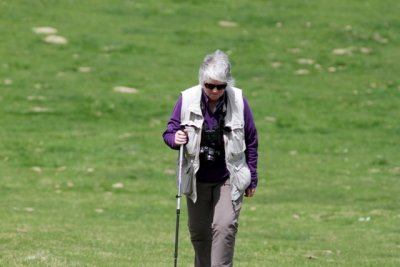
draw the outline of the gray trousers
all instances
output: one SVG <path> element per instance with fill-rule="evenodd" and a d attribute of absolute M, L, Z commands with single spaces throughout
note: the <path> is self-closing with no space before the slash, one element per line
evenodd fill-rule
<path fill-rule="evenodd" d="M 194 204 L 191 199 L 187 199 L 188 213 L 188 223 L 191 240 L 195 254 L 195 267 L 212 267 L 233 266 L 233 259 L 236 233 L 238 229 L 238 220 L 243 199 L 243 196 L 234 202 L 231 199 L 231 188 L 229 179 L 223 183 L 197 183 L 197 200 Z"/>

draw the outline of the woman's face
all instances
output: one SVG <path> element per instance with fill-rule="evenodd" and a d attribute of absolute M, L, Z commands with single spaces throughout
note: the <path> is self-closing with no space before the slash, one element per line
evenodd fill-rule
<path fill-rule="evenodd" d="M 224 93 L 227 85 L 225 82 L 221 82 L 216 80 L 209 80 L 207 83 L 203 84 L 203 89 L 205 93 L 209 98 L 212 101 L 217 101 Z"/>

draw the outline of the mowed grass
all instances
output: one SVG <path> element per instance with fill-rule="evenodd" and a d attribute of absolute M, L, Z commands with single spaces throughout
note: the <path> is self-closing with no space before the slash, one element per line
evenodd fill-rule
<path fill-rule="evenodd" d="M 259 184 L 256 197 L 246 200 L 242 211 L 234 266 L 398 266 L 400 262 L 400 181 L 400 125 L 399 35 L 398 1 L 186 1 L 83 1 L 20 0 L 0 2 L 0 266 L 173 266 L 176 195 L 174 170 L 178 152 L 169 150 L 163 143 L 161 135 L 180 91 L 196 83 L 199 64 L 205 55 L 219 48 L 230 54 L 237 86 L 243 88 L 254 114 L 259 133 Z M 185 201 L 182 208 L 179 255 L 179 266 L 192 266 L 193 254 L 187 231 Z M 54 27 L 67 40 L 66 44 L 46 43 L 44 34 L 37 34 L 31 29 L 44 26 Z M 137 89 L 137 93 L 123 93 L 113 90 L 117 85 Z"/>

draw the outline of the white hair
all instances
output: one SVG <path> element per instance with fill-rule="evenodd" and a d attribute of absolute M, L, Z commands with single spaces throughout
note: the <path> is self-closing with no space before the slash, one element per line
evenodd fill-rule
<path fill-rule="evenodd" d="M 217 50 L 213 53 L 209 54 L 204 58 L 203 62 L 200 67 L 199 72 L 199 83 L 202 85 L 212 80 L 216 80 L 218 81 L 227 83 L 231 88 L 234 84 L 234 80 L 231 73 L 231 65 L 228 57 L 225 53 L 220 50 Z"/>

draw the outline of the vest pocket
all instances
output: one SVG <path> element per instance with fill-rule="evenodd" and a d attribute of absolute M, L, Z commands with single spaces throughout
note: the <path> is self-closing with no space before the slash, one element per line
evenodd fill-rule
<path fill-rule="evenodd" d="M 240 160 L 243 156 L 246 148 L 244 136 L 244 129 L 242 128 L 235 128 L 237 129 L 232 129 L 227 135 L 228 142 L 228 146 L 226 147 L 226 151 L 228 159 L 229 160 L 233 162 Z"/>
<path fill-rule="evenodd" d="M 232 183 L 238 190 L 238 191 L 242 192 L 247 189 L 251 182 L 251 175 L 249 169 L 243 165 L 242 166 L 241 168 L 236 168 L 235 166 L 235 177 L 232 182 Z"/>
<path fill-rule="evenodd" d="M 199 141 L 197 140 L 200 138 L 199 133 L 200 129 L 194 126 L 187 126 L 186 128 L 188 132 L 188 143 L 186 144 L 186 148 L 187 152 L 193 159 L 198 152 L 197 150 Z"/>
<path fill-rule="evenodd" d="M 193 112 L 190 112 L 188 124 L 186 125 L 197 127 L 195 128 L 200 128 L 202 126 L 204 118 L 203 117 L 201 114 L 197 114 Z"/>
<path fill-rule="evenodd" d="M 187 195 L 191 195 L 193 191 L 193 184 L 194 171 L 193 160 L 190 160 L 185 157 L 183 159 L 182 166 L 181 193 Z M 178 166 L 177 173 L 179 176 L 179 163 L 178 161 Z"/>

